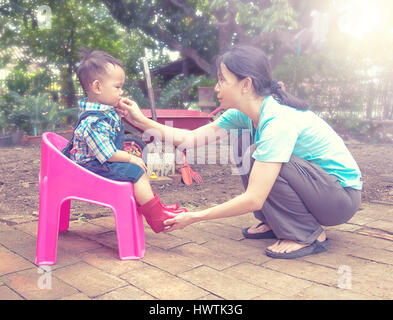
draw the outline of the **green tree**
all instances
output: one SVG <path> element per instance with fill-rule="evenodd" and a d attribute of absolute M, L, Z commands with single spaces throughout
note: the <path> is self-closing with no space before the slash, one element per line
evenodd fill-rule
<path fill-rule="evenodd" d="M 344 2 L 336 0 L 326 1 L 325 11 L 329 14 L 328 32 L 319 50 L 305 54 L 286 54 L 274 73 L 276 78 L 284 81 L 290 90 L 308 100 L 314 110 L 327 112 L 331 118 L 343 118 L 347 117 L 360 118 L 365 117 L 369 119 L 377 116 L 387 119 L 393 115 L 393 107 L 391 91 L 393 75 L 393 57 L 391 53 L 393 49 L 393 5 L 391 1 L 383 0 L 357 2 L 356 0 Z"/>
<path fill-rule="evenodd" d="M 106 5 L 114 18 L 126 27 L 140 30 L 161 44 L 160 45 L 180 53 L 183 58 L 190 58 L 207 74 L 214 75 L 214 60 L 218 53 L 237 43 L 246 43 L 261 46 L 272 56 L 272 65 L 277 65 L 285 54 L 291 52 L 295 53 L 300 42 L 304 50 L 310 50 L 313 46 L 312 37 L 308 29 L 312 23 L 312 18 L 310 14 L 315 8 L 324 8 L 326 0 L 277 0 L 273 1 L 259 0 L 254 1 L 232 0 L 197 0 L 187 0 L 183 1 L 173 0 L 136 1 L 132 0 L 102 0 Z M 306 31 L 298 42 L 296 35 L 302 30 Z"/>
<path fill-rule="evenodd" d="M 61 85 L 61 103 L 68 108 L 75 106 L 77 92 L 81 90 L 75 86 L 77 64 L 81 60 L 78 54 L 82 46 L 93 49 L 102 49 L 126 63 L 128 76 L 135 79 L 134 73 L 138 71 L 135 65 L 135 60 L 144 54 L 145 47 L 153 47 L 153 41 L 138 31 L 127 30 L 114 20 L 102 2 L 91 0 L 84 1 L 76 0 L 64 0 L 50 1 L 48 7 L 41 7 L 48 5 L 48 1 L 36 0 L 10 0 L 0 2 L 0 13 L 2 17 L 0 28 L 1 39 L 0 46 L 9 55 L 3 54 L 3 60 L 13 55 L 13 51 L 17 48 L 22 52 L 17 62 L 26 71 L 27 67 L 33 63 L 39 64 L 47 74 L 58 78 Z M 50 25 L 45 25 L 45 17 L 50 20 Z M 42 8 L 50 8 L 46 11 L 39 13 Z"/>

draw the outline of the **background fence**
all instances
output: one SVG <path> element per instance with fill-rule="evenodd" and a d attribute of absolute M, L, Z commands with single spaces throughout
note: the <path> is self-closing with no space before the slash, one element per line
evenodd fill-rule
<path fill-rule="evenodd" d="M 304 99 L 310 103 L 311 109 L 325 118 L 330 119 L 344 119 L 346 118 L 364 120 L 393 120 L 393 75 L 392 77 L 376 78 L 371 78 L 352 81 L 334 82 L 327 81 L 312 83 L 303 83 L 300 87 L 296 87 L 290 84 L 285 84 L 288 91 Z M 51 78 L 44 86 L 33 83 L 30 84 L 30 88 L 40 87 L 40 93 L 50 92 L 56 101 L 61 103 L 61 97 L 60 82 L 56 78 Z M 7 86 L 7 82 L 15 82 L 14 78 L 5 80 L 0 80 L 0 88 L 6 90 Z M 84 95 L 79 85 L 75 83 L 76 94 L 79 96 Z"/>
<path fill-rule="evenodd" d="M 287 86 L 289 91 L 304 99 L 310 103 L 312 109 L 326 119 L 347 119 L 370 120 L 393 120 L 393 76 L 391 77 L 373 78 L 357 79 L 353 81 L 338 82 L 336 81 L 326 81 L 309 84 L 304 82 L 300 88 L 296 88 L 291 85 Z"/>

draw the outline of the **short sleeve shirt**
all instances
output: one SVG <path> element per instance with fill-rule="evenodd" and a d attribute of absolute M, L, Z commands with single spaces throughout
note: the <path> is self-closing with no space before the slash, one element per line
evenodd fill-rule
<path fill-rule="evenodd" d="M 111 125 L 105 121 L 100 121 L 100 118 L 96 116 L 90 116 L 83 120 L 81 122 L 74 132 L 74 144 L 70 158 L 78 163 L 83 164 L 96 159 L 101 163 L 103 163 L 113 155 L 117 150 L 116 146 L 114 142 L 116 135 L 120 130 L 121 125 L 121 121 L 120 117 L 112 105 L 111 106 L 95 103 L 88 102 L 84 99 L 79 101 L 79 113 L 81 114 L 87 111 L 100 111 L 112 120 L 113 125 Z"/>
<path fill-rule="evenodd" d="M 281 104 L 270 95 L 264 99 L 257 128 L 253 126 L 252 120 L 236 109 L 229 109 L 215 121 L 217 125 L 233 134 L 240 134 L 242 129 L 249 130 L 257 147 L 252 156 L 255 160 L 266 162 L 288 162 L 292 154 L 318 165 L 328 173 L 336 176 L 341 186 L 360 190 L 362 186 L 361 173 L 357 164 L 343 141 L 338 135 L 326 122 L 311 111 L 303 111 Z"/>

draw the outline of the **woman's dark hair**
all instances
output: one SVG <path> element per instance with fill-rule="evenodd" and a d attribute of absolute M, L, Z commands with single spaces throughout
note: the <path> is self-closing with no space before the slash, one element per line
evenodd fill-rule
<path fill-rule="evenodd" d="M 272 79 L 271 67 L 268 59 L 266 55 L 262 50 L 255 47 L 244 45 L 239 45 L 234 47 L 229 51 L 224 54 L 217 59 L 217 69 L 220 74 L 220 64 L 224 63 L 227 68 L 240 80 L 249 77 L 252 79 L 253 87 L 258 95 L 263 96 L 273 95 L 280 103 L 301 110 L 308 110 L 308 104 L 304 101 L 286 92 L 278 82 Z"/>
<path fill-rule="evenodd" d="M 83 47 L 79 55 L 83 58 L 77 70 L 77 75 L 80 83 L 82 87 L 86 94 L 89 85 L 98 78 L 103 76 L 107 74 L 106 65 L 109 63 L 113 65 L 117 65 L 124 70 L 123 65 L 116 59 L 107 53 L 103 51 L 97 50 L 92 51 Z"/>

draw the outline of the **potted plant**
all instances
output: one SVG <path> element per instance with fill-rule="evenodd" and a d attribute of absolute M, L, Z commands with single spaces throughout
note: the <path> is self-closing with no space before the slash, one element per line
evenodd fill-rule
<path fill-rule="evenodd" d="M 216 83 L 216 79 L 207 77 L 208 76 L 201 76 L 200 81 L 198 85 L 197 90 L 198 105 L 203 112 L 208 112 L 208 113 L 214 110 L 217 106 L 214 88 Z"/>
<path fill-rule="evenodd" d="M 215 96 L 214 87 L 205 87 L 199 86 L 198 89 L 198 104 L 200 108 L 207 109 L 214 109 L 216 106 Z"/>

